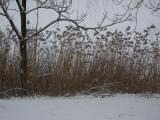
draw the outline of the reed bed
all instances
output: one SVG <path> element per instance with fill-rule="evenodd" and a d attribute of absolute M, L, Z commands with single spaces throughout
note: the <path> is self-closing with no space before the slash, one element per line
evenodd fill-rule
<path fill-rule="evenodd" d="M 153 25 L 148 27 L 142 32 L 130 32 L 129 28 L 122 32 L 117 30 L 113 31 L 101 30 L 100 34 L 82 30 L 73 26 L 67 26 L 63 31 L 58 28 L 53 31 L 46 31 L 28 41 L 27 46 L 28 44 L 28 80 L 27 80 L 29 95 L 60 95 L 73 94 L 79 92 L 83 92 L 88 93 L 100 91 L 101 92 L 107 92 L 114 93 L 112 92 L 133 93 L 144 93 L 149 92 L 156 93 L 160 93 L 160 31 Z M 15 95 L 19 93 L 20 89 L 15 89 L 20 87 L 20 79 L 19 72 L 20 74 L 19 64 L 20 60 L 18 46 L 16 37 L 10 28 L 6 33 L 0 31 L 0 91 L 10 90 L 7 94 Z M 28 34 L 35 31 L 33 30 L 29 30 Z"/>

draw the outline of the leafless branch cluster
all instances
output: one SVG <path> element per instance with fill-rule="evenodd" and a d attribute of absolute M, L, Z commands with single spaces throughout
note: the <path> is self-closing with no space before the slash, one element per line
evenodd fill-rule
<path fill-rule="evenodd" d="M 109 18 L 107 15 L 107 13 L 105 13 L 102 19 L 97 26 L 93 27 L 89 27 L 82 25 L 79 24 L 83 21 L 84 21 L 87 15 L 88 14 L 82 13 L 80 16 L 78 12 L 76 18 L 72 18 L 70 15 L 73 13 L 72 6 L 72 0 L 59 0 L 61 1 L 55 0 L 35 0 L 36 4 L 37 5 L 33 8 L 29 10 L 25 11 L 23 11 L 23 9 L 21 5 L 19 0 L 15 0 L 18 6 L 20 14 L 21 12 L 25 12 L 26 15 L 33 12 L 38 10 L 39 9 L 46 9 L 53 10 L 56 14 L 57 12 L 57 18 L 43 27 L 35 33 L 31 35 L 25 37 L 27 38 L 24 39 L 28 40 L 37 35 L 41 32 L 46 29 L 53 24 L 58 23 L 62 21 L 64 21 L 72 23 L 76 25 L 76 26 L 86 30 L 88 29 L 93 30 L 97 32 L 100 29 L 106 28 L 113 25 L 124 22 L 124 21 L 128 21 L 133 20 L 133 16 L 130 14 L 128 10 L 126 10 L 126 12 L 122 14 L 117 14 L 113 15 L 113 18 Z M 6 1 L 4 5 L 1 5 L 2 10 L 3 8 L 3 13 L 0 13 L 1 15 L 6 16 L 6 17 L 9 21 L 16 33 L 19 38 L 21 39 L 21 35 L 18 31 L 18 30 L 15 25 L 13 21 L 9 15 L 8 10 L 12 10 L 11 9 L 7 9 L 6 4 L 10 2 L 8 2 Z M 106 25 L 103 23 L 107 20 L 111 21 L 110 22 L 110 24 Z M 113 1 L 119 4 L 123 1 Z M 17 12 L 19 11 L 17 10 L 16 10 Z M 38 12 L 37 13 L 38 15 Z"/>
<path fill-rule="evenodd" d="M 23 38 L 22 37 L 19 32 L 14 22 L 13 21 L 12 17 L 10 16 L 8 12 L 8 8 L 7 3 L 9 2 L 5 2 L 5 4 L 0 4 L 1 8 L 3 12 L 4 13 L 0 13 L 4 15 L 2 16 L 5 16 L 11 25 L 12 27 L 19 39 Z"/>
<path fill-rule="evenodd" d="M 160 0 L 148 0 L 148 4 L 146 6 L 154 12 L 154 13 L 159 11 L 160 9 Z"/>

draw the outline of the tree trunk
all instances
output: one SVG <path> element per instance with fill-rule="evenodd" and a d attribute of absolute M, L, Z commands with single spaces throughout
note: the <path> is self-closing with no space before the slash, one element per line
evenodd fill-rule
<path fill-rule="evenodd" d="M 27 48 L 26 43 L 27 42 L 24 41 L 20 42 L 20 46 L 21 60 L 20 69 L 21 71 L 20 70 L 21 83 L 21 87 L 26 89 L 27 87 Z"/>
<path fill-rule="evenodd" d="M 21 80 L 21 84 L 22 88 L 25 88 L 26 90 L 27 86 L 27 47 L 25 38 L 26 36 L 26 12 L 25 14 L 26 10 L 26 0 L 22 0 L 22 7 L 23 9 L 20 14 L 21 16 L 21 29 L 22 39 L 20 41 L 20 47 L 21 59 L 21 63 L 20 67 L 21 71 L 20 74 Z"/>

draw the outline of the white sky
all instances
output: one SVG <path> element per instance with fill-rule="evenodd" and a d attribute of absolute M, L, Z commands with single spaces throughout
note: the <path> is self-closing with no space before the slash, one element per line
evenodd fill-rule
<path fill-rule="evenodd" d="M 76 17 L 75 15 L 76 11 L 79 11 L 79 13 L 83 12 L 87 12 L 88 13 L 87 17 L 83 23 L 81 23 L 87 26 L 96 26 L 98 21 L 100 21 L 101 20 L 104 13 L 105 11 L 111 18 L 113 17 L 113 13 L 120 13 L 122 10 L 122 6 L 119 6 L 113 5 L 112 0 L 73 0 L 73 5 L 72 5 L 74 12 L 73 16 L 74 18 Z M 158 15 L 151 15 L 151 11 L 146 8 L 141 8 L 138 13 L 138 21 L 137 30 L 142 30 L 146 28 L 148 26 L 152 24 L 155 24 L 156 26 L 160 27 L 160 14 Z M 39 27 L 42 27 L 56 18 L 55 12 L 54 14 L 53 11 L 45 10 L 41 11 L 40 10 L 39 21 Z M 129 25 L 131 25 L 133 29 L 134 25 L 135 27 L 135 22 L 129 23 L 131 22 L 125 22 L 125 23 L 114 26 L 108 29 L 110 29 L 117 28 L 121 30 L 123 30 Z M 19 14 L 15 12 L 10 12 L 10 14 L 12 17 L 15 23 L 18 27 L 18 28 L 20 27 L 20 23 Z M 8 22 L 5 17 L 0 16 L 0 29 L 5 29 L 8 23 Z M 31 22 L 30 26 L 33 27 L 35 27 L 36 16 L 34 12 L 33 14 L 28 15 L 27 17 Z M 34 3 L 32 0 L 28 0 L 27 7 L 27 9 L 34 7 Z M 13 8 L 17 7 L 15 2 L 12 0 L 12 2 L 10 4 L 11 8 Z M 67 23 L 60 23 L 60 27 L 61 26 L 69 25 Z M 49 28 L 51 29 L 54 27 L 53 25 Z M 107 21 L 104 23 L 106 24 L 109 22 Z"/>

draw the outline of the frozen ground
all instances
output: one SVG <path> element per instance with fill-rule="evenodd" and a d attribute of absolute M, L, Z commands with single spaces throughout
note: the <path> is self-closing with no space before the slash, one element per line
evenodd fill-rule
<path fill-rule="evenodd" d="M 150 97 L 148 98 L 143 96 L 137 95 L 130 95 L 124 94 L 126 95 L 116 95 L 109 97 L 102 98 L 100 97 L 85 96 L 67 97 L 55 97 L 51 98 L 47 97 L 33 98 L 35 99 L 29 98 L 14 98 L 7 100 L 0 100 L 0 120 L 160 120 L 160 96 L 154 97 Z"/>

